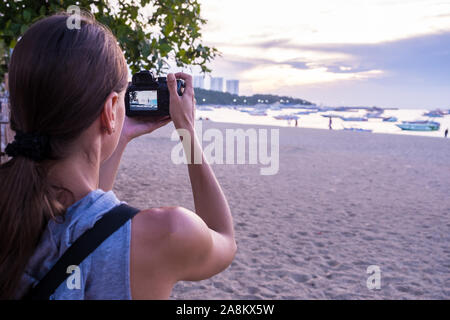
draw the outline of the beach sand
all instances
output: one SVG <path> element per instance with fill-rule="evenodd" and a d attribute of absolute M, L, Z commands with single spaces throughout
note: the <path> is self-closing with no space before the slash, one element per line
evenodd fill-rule
<path fill-rule="evenodd" d="M 296 128 L 280 128 L 280 165 L 278 174 L 271 176 L 260 175 L 261 165 L 212 165 L 233 213 L 238 251 L 234 261 L 228 269 L 210 279 L 198 282 L 179 282 L 174 288 L 171 298 L 180 299 L 450 299 L 450 139 Z M 169 140 L 174 127 L 170 124 L 150 135 L 141 137 L 130 143 L 123 157 L 114 190 L 120 199 L 142 209 L 153 207 L 179 205 L 194 210 L 194 206 L 186 166 L 173 164 L 170 159 L 171 150 L 178 143 Z M 381 289 L 369 290 L 366 285 L 367 277 L 366 268 L 371 265 L 378 265 L 381 271 Z M 203 121 L 203 129 L 251 128 L 243 125 Z"/>

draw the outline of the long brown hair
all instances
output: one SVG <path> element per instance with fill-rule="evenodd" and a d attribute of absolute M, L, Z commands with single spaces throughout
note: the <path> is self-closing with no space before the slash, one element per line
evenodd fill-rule
<path fill-rule="evenodd" d="M 64 14 L 59 14 L 42 19 L 30 27 L 18 42 L 13 52 L 9 67 L 9 77 L 11 124 L 12 130 L 49 136 L 50 153 L 47 161 L 37 162 L 18 155 L 0 166 L 0 299 L 8 299 L 15 298 L 15 293 L 26 266 L 49 220 L 64 215 L 66 209 L 58 199 L 58 187 L 50 185 L 47 175 L 50 164 L 68 155 L 68 146 L 100 116 L 106 98 L 112 91 L 119 92 L 125 90 L 128 80 L 128 73 L 125 60 L 116 39 L 106 27 L 97 22 L 90 14 L 83 12 L 81 17 L 81 29 L 69 29 L 66 24 L 68 16 Z"/>

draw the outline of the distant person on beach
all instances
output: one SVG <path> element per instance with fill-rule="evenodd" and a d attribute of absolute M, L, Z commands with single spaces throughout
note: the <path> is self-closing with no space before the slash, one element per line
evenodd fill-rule
<path fill-rule="evenodd" d="M 329 130 L 332 130 L 332 117 L 329 117 Z"/>
<path fill-rule="evenodd" d="M 0 299 L 20 299 L 42 279 L 61 256 L 77 239 L 107 212 L 121 204 L 112 190 L 122 155 L 128 143 L 136 137 L 149 133 L 172 121 L 175 127 L 191 134 L 192 144 L 186 147 L 199 150 L 204 158 L 194 127 L 195 111 L 192 77 L 184 73 L 169 74 L 167 78 L 170 95 L 170 117 L 146 118 L 129 118 L 125 116 L 125 94 L 128 83 L 127 63 L 114 35 L 87 13 L 82 13 L 80 29 L 67 29 L 67 15 L 60 14 L 45 18 L 32 25 L 19 40 L 13 51 L 9 67 L 11 125 L 16 134 L 15 140 L 7 146 L 7 152 L 11 159 L 0 167 Z M 196 212 L 178 206 L 143 209 L 111 235 L 78 266 L 81 277 L 81 288 L 70 288 L 64 280 L 52 294 L 51 299 L 168 299 L 175 284 L 179 281 L 196 281 L 209 278 L 227 268 L 233 260 L 236 250 L 231 212 L 226 199 L 210 166 L 204 161 L 200 164 L 187 164 Z M 176 79 L 184 79 L 186 87 L 183 96 L 178 96 Z M 148 188 L 150 207 L 152 191 L 163 186 L 155 185 Z M 145 187 L 128 186 L 127 194 L 132 194 L 135 188 Z M 143 175 L 147 171 L 143 162 Z"/>
<path fill-rule="evenodd" d="M 447 128 L 444 133 L 445 137 L 446 139 L 448 135 L 448 128 Z"/>
<path fill-rule="evenodd" d="M 298 121 L 299 120 L 295 119 L 295 127 L 299 126 L 298 125 Z"/>

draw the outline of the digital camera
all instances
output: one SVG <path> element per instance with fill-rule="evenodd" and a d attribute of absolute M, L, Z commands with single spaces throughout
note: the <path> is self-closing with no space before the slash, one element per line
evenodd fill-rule
<path fill-rule="evenodd" d="M 126 115 L 130 117 L 137 116 L 165 116 L 170 115 L 169 109 L 170 95 L 168 89 L 166 77 L 158 77 L 156 81 L 151 72 L 145 70 L 137 73 L 132 76 L 132 81 L 129 85 L 126 92 L 125 99 Z M 185 85 L 182 80 L 177 80 L 177 92 L 181 97 Z"/>

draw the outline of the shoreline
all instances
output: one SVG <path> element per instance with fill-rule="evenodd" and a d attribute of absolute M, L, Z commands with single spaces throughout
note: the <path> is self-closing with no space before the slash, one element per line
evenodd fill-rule
<path fill-rule="evenodd" d="M 299 109 L 288 109 L 276 110 L 266 109 L 262 115 L 254 115 L 244 111 L 248 109 L 236 109 L 224 107 L 211 108 L 207 108 L 197 110 L 197 118 L 207 119 L 214 121 L 225 123 L 260 125 L 283 127 L 295 127 L 295 120 L 279 119 L 274 119 L 279 116 L 292 116 L 297 117 L 299 127 L 329 130 L 329 120 L 328 116 L 333 115 L 332 127 L 334 131 L 339 131 L 347 129 L 354 130 L 369 130 L 373 133 L 383 133 L 399 135 L 405 135 L 435 137 L 444 137 L 444 133 L 445 129 L 450 128 L 450 115 L 446 115 L 440 118 L 423 117 L 423 113 L 427 110 L 417 109 L 409 109 L 387 110 L 384 116 L 397 118 L 396 122 L 386 122 L 379 119 L 369 119 L 366 121 L 345 121 L 338 117 L 347 117 L 366 118 L 365 110 L 354 112 L 346 112 L 340 111 L 339 114 L 326 112 L 318 112 L 306 115 L 296 115 Z M 405 121 L 414 121 L 417 120 L 425 120 L 439 122 L 440 126 L 439 130 L 427 131 L 413 131 L 400 129 L 397 125 Z"/>
<path fill-rule="evenodd" d="M 330 130 L 325 128 L 305 127 L 297 126 L 299 127 L 289 126 L 270 125 L 258 124 L 250 124 L 234 122 L 224 122 L 211 120 L 207 120 L 203 119 L 201 120 L 197 119 L 196 121 L 204 121 L 202 122 L 208 121 L 212 123 L 216 123 L 220 125 L 224 125 L 239 126 L 241 125 L 245 127 L 249 127 L 253 128 L 254 127 L 264 128 L 271 127 L 281 129 L 291 129 L 295 130 L 299 129 L 314 130 L 329 132 L 327 131 L 338 132 L 343 132 L 359 134 L 374 134 L 378 135 L 401 136 L 412 137 L 427 138 L 432 138 L 450 139 L 450 135 L 446 138 L 443 136 L 429 136 L 418 134 L 403 133 L 399 132 L 400 133 L 386 132 L 361 132 L 351 131 L 340 129 L 334 129 Z"/>

